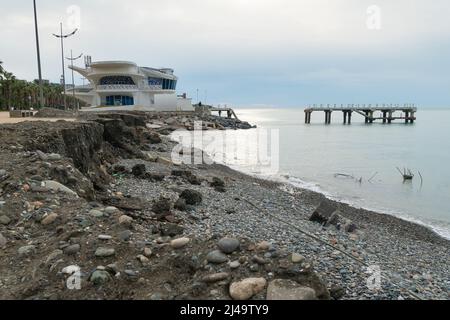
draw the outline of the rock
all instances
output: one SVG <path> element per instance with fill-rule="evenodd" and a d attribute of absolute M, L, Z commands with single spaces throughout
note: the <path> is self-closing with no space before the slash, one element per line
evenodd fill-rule
<path fill-rule="evenodd" d="M 3 215 L 1 216 L 0 217 L 0 224 L 4 225 L 8 225 L 11 221 L 11 220 L 8 216 L 4 215 Z"/>
<path fill-rule="evenodd" d="M 116 207 L 110 206 L 109 206 L 105 208 L 104 211 L 106 213 L 111 215 L 119 211 Z"/>
<path fill-rule="evenodd" d="M 144 247 L 143 253 L 144 251 L 144 256 L 148 257 L 147 258 L 151 257 L 153 252 L 152 251 L 151 249 L 146 247 L 145 249 Z"/>
<path fill-rule="evenodd" d="M 259 265 L 264 265 L 268 263 L 268 261 L 263 258 L 260 257 L 256 255 L 252 257 L 252 261 L 258 264 Z"/>
<path fill-rule="evenodd" d="M 223 253 L 230 254 L 239 249 L 240 245 L 240 243 L 238 239 L 232 238 L 223 238 L 217 243 L 218 247 Z"/>
<path fill-rule="evenodd" d="M 108 248 L 100 247 L 96 250 L 95 255 L 97 257 L 107 257 L 114 256 L 115 254 L 115 250 L 112 248 Z"/>
<path fill-rule="evenodd" d="M 50 214 L 46 216 L 46 217 L 41 220 L 41 224 L 44 225 L 49 225 L 56 221 L 57 217 L 58 219 L 58 214 L 54 213 L 50 213 Z"/>
<path fill-rule="evenodd" d="M 50 154 L 47 155 L 47 160 L 52 161 L 58 161 L 62 159 L 61 155 L 54 153 Z"/>
<path fill-rule="evenodd" d="M 208 283 L 213 283 L 225 280 L 229 278 L 231 274 L 223 272 L 221 273 L 217 273 L 205 276 L 202 279 L 203 282 Z"/>
<path fill-rule="evenodd" d="M 180 198 L 186 199 L 185 200 L 187 205 L 196 205 L 201 203 L 202 201 L 202 194 L 199 192 L 194 190 L 186 189 L 181 193 Z"/>
<path fill-rule="evenodd" d="M 230 286 L 229 291 L 230 296 L 235 300 L 247 300 L 254 296 L 263 291 L 266 286 L 267 282 L 264 278 L 248 278 L 241 281 L 232 283 Z"/>
<path fill-rule="evenodd" d="M 150 144 L 159 144 L 163 141 L 162 140 L 159 134 L 152 132 L 147 134 L 146 134 L 145 138 L 149 141 Z"/>
<path fill-rule="evenodd" d="M 95 285 L 101 285 L 106 283 L 111 280 L 111 276 L 110 276 L 109 272 L 102 270 L 95 270 L 91 275 L 89 281 L 93 283 Z"/>
<path fill-rule="evenodd" d="M 63 250 L 65 254 L 69 255 L 73 255 L 79 252 L 80 250 L 80 245 L 78 244 L 74 244 L 67 247 Z"/>
<path fill-rule="evenodd" d="M 113 166 L 112 171 L 112 172 L 117 174 L 118 173 L 127 173 L 128 171 L 126 167 L 123 165 L 117 164 Z"/>
<path fill-rule="evenodd" d="M 180 198 L 175 202 L 174 207 L 175 209 L 181 211 L 186 211 L 187 209 L 187 207 L 186 200 L 182 198 Z"/>
<path fill-rule="evenodd" d="M 126 227 L 131 227 L 133 222 L 133 218 L 126 215 L 123 215 L 119 217 L 119 224 Z"/>
<path fill-rule="evenodd" d="M 271 245 L 272 244 L 266 241 L 261 241 L 263 242 L 258 243 L 255 248 L 258 251 L 266 251 L 270 249 Z"/>
<path fill-rule="evenodd" d="M 309 220 L 315 222 L 325 225 L 334 212 L 336 211 L 335 206 L 332 202 L 328 201 L 322 201 L 318 208 L 314 211 Z"/>
<path fill-rule="evenodd" d="M 238 261 L 233 261 L 229 263 L 230 268 L 232 269 L 236 269 L 240 267 L 241 263 Z"/>
<path fill-rule="evenodd" d="M 160 229 L 161 235 L 164 236 L 175 237 L 175 236 L 183 234 L 184 230 L 184 228 L 183 227 L 176 224 L 170 223 L 166 223 L 162 225 L 161 224 Z"/>
<path fill-rule="evenodd" d="M 51 253 L 50 254 L 47 258 L 45 263 L 48 265 L 49 264 L 58 258 L 58 257 L 62 256 L 64 252 L 61 250 L 57 249 Z"/>
<path fill-rule="evenodd" d="M 228 257 L 223 253 L 219 250 L 215 250 L 209 253 L 208 254 L 206 258 L 208 262 L 215 264 L 220 264 L 228 261 Z"/>
<path fill-rule="evenodd" d="M 112 238 L 112 236 L 108 235 L 99 235 L 98 238 L 99 240 L 108 241 L 106 240 L 111 240 Z"/>
<path fill-rule="evenodd" d="M 164 197 L 160 197 L 159 200 L 158 200 L 153 204 L 152 209 L 153 212 L 159 215 L 166 215 L 170 214 L 171 210 L 171 204 L 170 199 Z"/>
<path fill-rule="evenodd" d="M 48 180 L 43 182 L 42 181 L 42 186 L 47 189 L 72 195 L 77 196 L 77 193 L 72 190 L 69 188 L 58 182 L 50 180 Z"/>
<path fill-rule="evenodd" d="M 326 226 L 333 225 L 339 230 L 343 230 L 350 233 L 354 232 L 357 229 L 355 224 L 349 219 L 345 218 L 341 213 L 341 212 L 337 210 L 333 212 L 333 213 L 329 218 L 325 225 Z"/>
<path fill-rule="evenodd" d="M 267 300 L 317 300 L 315 290 L 311 288 L 302 286 L 296 282 L 291 280 L 285 279 L 277 279 L 270 282 L 267 291 Z"/>
<path fill-rule="evenodd" d="M 171 247 L 175 249 L 179 249 L 187 245 L 190 241 L 190 239 L 185 237 L 183 238 L 175 239 L 170 242 Z"/>
<path fill-rule="evenodd" d="M 137 258 L 143 265 L 147 264 L 150 261 L 146 256 L 142 255 L 138 255 Z"/>
<path fill-rule="evenodd" d="M 0 233 L 0 248 L 1 248 L 5 247 L 7 243 L 7 239 Z"/>
<path fill-rule="evenodd" d="M 291 261 L 294 263 L 300 263 L 304 261 L 306 259 L 303 256 L 297 253 L 292 253 L 291 257 Z"/>
<path fill-rule="evenodd" d="M 32 245 L 29 245 L 18 248 L 18 252 L 19 256 L 28 256 L 33 254 L 36 253 L 36 246 Z"/>
<path fill-rule="evenodd" d="M 225 192 L 225 182 L 221 179 L 217 177 L 214 177 L 211 183 L 210 182 L 210 186 L 214 188 L 216 191 L 221 192 Z"/>
<path fill-rule="evenodd" d="M 100 218 L 104 216 L 103 212 L 100 211 L 96 209 L 93 209 L 89 211 L 89 215 L 90 215 L 96 218 Z"/>
<path fill-rule="evenodd" d="M 121 241 L 125 242 L 129 241 L 132 235 L 132 232 L 130 230 L 126 230 L 121 232 L 120 232 L 118 236 Z"/>
<path fill-rule="evenodd" d="M 144 176 L 146 172 L 146 168 L 145 164 L 136 164 L 132 169 L 132 174 L 137 177 L 144 177 Z"/>
<path fill-rule="evenodd" d="M 166 174 L 158 173 L 149 173 L 148 171 L 145 175 L 145 178 L 151 181 L 153 181 L 160 182 L 164 180 L 166 176 L 164 175 Z"/>
<path fill-rule="evenodd" d="M 345 288 L 336 285 L 332 285 L 329 291 L 330 291 L 330 295 L 333 299 L 338 300 L 342 298 L 345 294 L 346 292 Z"/>

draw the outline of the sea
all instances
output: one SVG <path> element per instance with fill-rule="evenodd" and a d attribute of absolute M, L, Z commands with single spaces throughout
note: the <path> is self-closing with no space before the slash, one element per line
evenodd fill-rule
<path fill-rule="evenodd" d="M 413 124 L 406 124 L 399 120 L 391 124 L 374 123 L 365 125 L 363 116 L 353 113 L 352 125 L 344 125 L 342 112 L 333 112 L 332 124 L 324 125 L 324 112 L 313 112 L 311 124 L 304 124 L 304 110 L 300 108 L 242 108 L 234 110 L 239 118 L 257 126 L 257 129 L 220 131 L 210 130 L 201 132 L 202 146 L 193 138 L 193 132 L 179 131 L 173 133 L 172 137 L 186 145 L 198 147 L 205 150 L 216 161 L 248 174 L 284 182 L 299 187 L 322 193 L 331 199 L 347 203 L 353 206 L 393 215 L 403 219 L 427 226 L 443 237 L 450 239 L 450 109 L 427 109 L 423 107 L 416 113 L 417 121 Z M 411 180 L 404 181 L 402 174 L 405 170 L 410 171 L 415 177 Z"/>

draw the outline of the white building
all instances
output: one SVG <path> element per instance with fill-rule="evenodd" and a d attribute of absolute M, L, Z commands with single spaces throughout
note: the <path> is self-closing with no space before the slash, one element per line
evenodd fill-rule
<path fill-rule="evenodd" d="M 184 96 L 177 96 L 176 91 L 176 87 L 178 78 L 173 74 L 173 70 L 167 68 L 159 69 L 144 67 L 138 67 L 134 62 L 116 61 L 91 62 L 87 68 L 73 67 L 73 70 L 79 73 L 89 81 L 89 85 L 79 86 L 75 87 L 75 96 L 91 106 L 84 110 L 133 110 L 156 111 L 193 111 L 192 101 Z M 67 94 L 73 94 L 72 90 Z"/>

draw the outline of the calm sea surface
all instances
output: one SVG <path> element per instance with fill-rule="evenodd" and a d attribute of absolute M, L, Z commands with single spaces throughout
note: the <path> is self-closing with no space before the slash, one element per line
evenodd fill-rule
<path fill-rule="evenodd" d="M 352 204 L 356 206 L 391 214 L 427 225 L 446 238 L 450 238 L 450 110 L 420 110 L 417 114 L 418 120 L 415 124 L 406 125 L 400 122 L 389 125 L 379 123 L 364 124 L 363 117 L 354 113 L 352 125 L 342 125 L 342 112 L 333 112 L 333 125 L 324 125 L 324 112 L 313 113 L 312 124 L 304 125 L 304 113 L 302 109 L 241 109 L 236 111 L 239 118 L 257 125 L 260 129 L 273 129 L 279 134 L 279 163 L 276 175 L 292 184 L 324 193 L 331 198 Z M 245 131 L 231 131 L 226 135 L 227 144 L 235 146 L 255 143 L 255 129 Z M 252 167 L 245 165 L 245 161 L 240 164 L 236 159 L 225 156 L 223 162 L 237 169 L 249 173 L 254 173 Z M 415 175 L 413 182 L 404 182 L 396 167 L 411 169 Z M 204 139 L 211 141 L 211 137 L 224 134 L 211 131 L 206 131 Z M 336 175 L 336 174 L 346 174 L 356 179 Z M 256 156 L 250 152 L 247 157 Z M 423 182 L 418 173 L 422 174 Z M 356 181 L 362 178 L 362 182 Z"/>

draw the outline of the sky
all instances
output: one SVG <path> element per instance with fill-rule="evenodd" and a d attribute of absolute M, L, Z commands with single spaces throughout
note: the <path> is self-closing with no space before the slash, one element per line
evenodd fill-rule
<path fill-rule="evenodd" d="M 166 0 L 82 0 L 78 1 L 54 0 L 37 0 L 43 77 L 57 83 L 61 74 L 61 55 L 59 42 L 51 33 L 59 33 L 59 23 L 63 22 L 64 32 L 68 33 L 78 26 L 78 33 L 65 41 L 65 54 L 69 57 L 71 48 L 76 56 L 82 53 L 92 56 L 92 60 L 120 60 L 133 61 L 141 66 L 173 68 L 179 78 L 177 90 L 181 93 L 185 92 L 196 100 L 198 88 L 199 100 L 209 103 L 251 107 L 298 107 L 318 103 L 415 103 L 423 107 L 450 107 L 450 1 L 446 0 Z M 0 56 L 5 68 L 21 78 L 31 80 L 37 78 L 36 51 L 32 1 L 14 1 L 0 0 Z M 76 84 L 82 84 L 81 76 L 75 75 Z M 71 78 L 69 73 L 66 77 L 69 83 Z"/>

